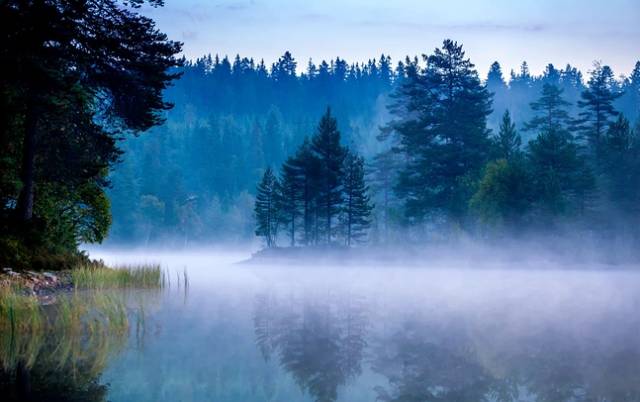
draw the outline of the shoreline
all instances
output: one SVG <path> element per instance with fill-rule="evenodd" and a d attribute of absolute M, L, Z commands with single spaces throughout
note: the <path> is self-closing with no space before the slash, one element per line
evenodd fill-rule
<path fill-rule="evenodd" d="M 3 268 L 0 272 L 0 286 L 15 287 L 20 295 L 28 297 L 36 297 L 40 305 L 47 305 L 55 303 L 55 298 L 58 294 L 71 292 L 74 288 L 71 271 L 67 270 L 53 272 L 49 271 L 38 272 L 32 271 L 15 271 L 10 268 Z"/>

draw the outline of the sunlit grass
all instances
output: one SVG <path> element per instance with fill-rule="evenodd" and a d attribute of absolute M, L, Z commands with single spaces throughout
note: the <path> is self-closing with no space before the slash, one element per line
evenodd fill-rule
<path fill-rule="evenodd" d="M 164 274 L 159 265 L 149 264 L 150 265 L 126 266 L 120 266 L 112 268 L 102 267 L 93 267 L 85 266 L 77 268 L 72 271 L 72 279 L 74 286 L 78 289 L 97 289 L 120 288 L 160 288 L 164 287 L 165 281 Z"/>

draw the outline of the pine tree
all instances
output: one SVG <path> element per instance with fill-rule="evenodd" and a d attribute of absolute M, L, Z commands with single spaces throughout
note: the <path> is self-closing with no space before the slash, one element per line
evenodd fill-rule
<path fill-rule="evenodd" d="M 343 161 L 346 155 L 346 150 L 340 143 L 340 133 L 337 127 L 337 120 L 332 116 L 329 107 L 326 112 L 319 122 L 316 134 L 312 138 L 311 150 L 318 160 L 320 170 L 319 175 L 320 180 L 318 192 L 318 201 L 325 219 L 324 226 L 325 233 L 327 244 L 331 243 L 333 227 L 333 219 L 339 213 L 342 200 Z"/>
<path fill-rule="evenodd" d="M 494 142 L 497 152 L 499 158 L 510 159 L 517 155 L 522 151 L 520 149 L 521 145 L 521 138 L 516 129 L 515 123 L 512 122 L 510 114 L 508 110 L 506 110 L 503 115 L 498 135 L 494 138 Z"/>
<path fill-rule="evenodd" d="M 355 155 L 351 152 L 348 152 L 344 164 L 344 184 L 343 188 L 344 196 L 344 201 L 342 209 L 342 219 L 345 230 L 345 240 L 347 246 L 351 246 L 353 242 L 360 241 L 365 235 L 371 223 L 370 216 L 373 208 L 368 193 L 368 187 L 365 183 L 364 160 L 362 157 Z"/>
<path fill-rule="evenodd" d="M 267 168 L 260 183 L 257 188 L 254 211 L 256 222 L 256 228 L 255 235 L 264 237 L 268 248 L 275 246 L 278 232 L 278 226 L 280 219 L 280 212 L 279 208 L 280 198 L 280 185 L 278 180 L 271 168 Z"/>
<path fill-rule="evenodd" d="M 542 93 L 539 99 L 531 103 L 530 106 L 535 115 L 530 121 L 525 124 L 525 129 L 537 132 L 557 132 L 567 130 L 568 126 L 571 122 L 567 109 L 570 104 L 562 98 L 562 89 L 554 85 L 548 83 L 543 85 Z"/>
<path fill-rule="evenodd" d="M 603 66 L 597 63 L 588 82 L 588 87 L 581 95 L 582 100 L 578 101 L 578 106 L 583 109 L 579 114 L 580 131 L 587 142 L 593 155 L 598 156 L 602 140 L 611 122 L 611 119 L 619 114 L 614 108 L 613 103 L 621 94 L 617 89 L 617 85 L 614 78 L 612 70 L 609 66 Z"/>
<path fill-rule="evenodd" d="M 453 223 L 461 224 L 467 211 L 469 192 L 469 182 L 479 175 L 487 159 L 490 148 L 486 119 L 490 112 L 491 95 L 481 83 L 473 64 L 466 57 L 461 45 L 446 39 L 442 47 L 427 58 L 427 68 L 422 71 L 410 72 L 395 96 L 396 102 L 389 108 L 395 118 L 386 129 L 399 137 L 398 151 L 403 154 L 407 162 L 400 174 L 396 191 L 405 202 L 405 213 L 410 222 L 419 222 L 429 215 L 440 214 Z"/>

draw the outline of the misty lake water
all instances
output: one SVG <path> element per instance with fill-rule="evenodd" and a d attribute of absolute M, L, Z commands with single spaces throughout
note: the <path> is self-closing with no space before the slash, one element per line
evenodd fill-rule
<path fill-rule="evenodd" d="M 632 271 L 560 270 L 548 266 L 530 270 L 502 267 L 494 269 L 452 266 L 444 263 L 430 269 L 394 267 L 252 266 L 233 264 L 246 256 L 239 254 L 111 254 L 98 252 L 91 255 L 112 263 L 160 262 L 170 273 L 172 285 L 145 298 L 143 322 L 130 327 L 122 346 L 108 353 L 104 368 L 90 381 L 93 385 L 79 397 L 66 395 L 70 388 L 55 385 L 55 375 L 36 386 L 51 387 L 51 400 L 167 401 L 429 401 L 640 401 L 640 276 Z M 185 269 L 188 273 L 189 287 L 179 280 Z"/>

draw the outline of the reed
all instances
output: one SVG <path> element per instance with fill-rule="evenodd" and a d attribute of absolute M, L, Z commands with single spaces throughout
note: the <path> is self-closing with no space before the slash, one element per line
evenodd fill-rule
<path fill-rule="evenodd" d="M 117 266 L 113 268 L 82 266 L 77 268 L 72 271 L 72 279 L 74 286 L 78 289 L 113 289 L 117 288 L 121 289 L 128 288 L 161 288 L 165 286 L 165 281 L 163 272 L 159 265 L 153 264 L 145 265 L 129 265 Z"/>

